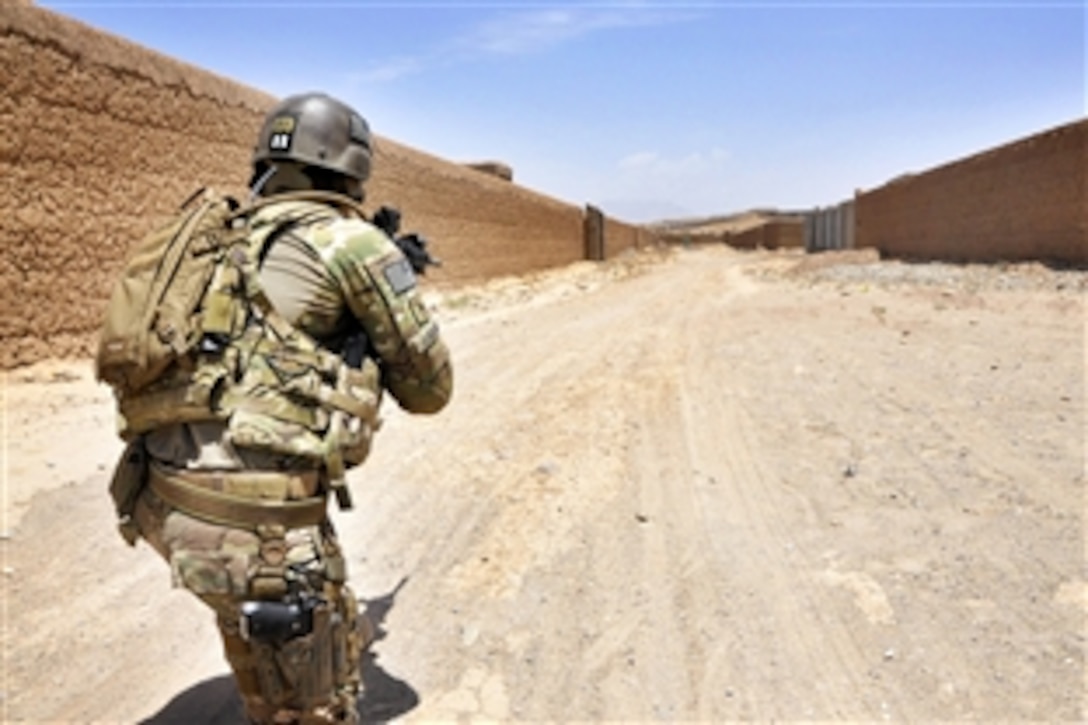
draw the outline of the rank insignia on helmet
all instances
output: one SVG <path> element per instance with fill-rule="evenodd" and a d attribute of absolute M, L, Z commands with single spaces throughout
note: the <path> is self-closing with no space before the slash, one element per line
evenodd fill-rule
<path fill-rule="evenodd" d="M 291 116 L 279 116 L 273 120 L 271 127 L 271 131 L 277 133 L 289 133 L 293 132 L 296 124 L 295 118 Z"/>
<path fill-rule="evenodd" d="M 291 133 L 272 133 L 269 138 L 269 150 L 284 151 L 289 149 L 291 144 Z"/>
<path fill-rule="evenodd" d="M 270 133 L 268 143 L 269 150 L 274 151 L 285 151 L 289 150 L 291 146 L 293 133 L 296 125 L 296 118 L 289 116 L 279 116 L 272 121 L 270 128 Z"/>

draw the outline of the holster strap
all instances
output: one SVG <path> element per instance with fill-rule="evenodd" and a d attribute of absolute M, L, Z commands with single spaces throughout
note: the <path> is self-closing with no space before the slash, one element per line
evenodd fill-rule
<path fill-rule="evenodd" d="M 326 498 L 322 496 L 295 501 L 267 501 L 236 496 L 205 488 L 186 481 L 178 474 L 156 462 L 150 462 L 149 483 L 151 490 L 167 504 L 191 516 L 217 524 L 241 528 L 254 529 L 261 524 L 279 524 L 288 529 L 302 528 L 319 524 L 326 518 Z"/>

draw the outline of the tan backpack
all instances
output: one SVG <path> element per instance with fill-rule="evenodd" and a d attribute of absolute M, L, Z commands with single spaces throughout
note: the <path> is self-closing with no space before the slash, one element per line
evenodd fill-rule
<path fill-rule="evenodd" d="M 132 252 L 115 284 L 103 318 L 95 362 L 97 379 L 108 383 L 121 394 L 132 394 L 152 383 L 176 360 L 190 353 L 200 342 L 204 332 L 197 310 L 219 263 L 230 246 L 249 232 L 236 200 L 202 188 L 182 205 L 182 213 L 171 222 L 148 235 Z"/>
<path fill-rule="evenodd" d="M 266 205 L 290 200 L 317 201 L 362 214 L 348 198 L 322 191 L 298 191 L 256 200 L 244 206 L 232 198 L 208 189 L 200 189 L 181 205 L 181 215 L 150 234 L 132 251 L 114 286 L 99 333 L 99 343 L 95 361 L 97 378 L 110 384 L 121 397 L 137 393 L 159 379 L 172 363 L 193 353 L 203 341 L 237 331 L 239 309 L 236 298 L 246 285 L 244 280 L 227 277 L 212 285 L 213 278 L 231 250 L 239 247 L 253 231 L 249 223 L 255 211 Z M 282 219 L 262 231 L 258 241 L 270 239 L 284 229 L 331 214 L 327 207 L 325 212 Z M 249 288 L 256 288 L 255 281 L 249 280 Z"/>

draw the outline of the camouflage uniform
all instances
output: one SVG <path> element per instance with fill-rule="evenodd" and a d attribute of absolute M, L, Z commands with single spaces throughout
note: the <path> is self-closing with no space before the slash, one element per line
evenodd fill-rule
<path fill-rule="evenodd" d="M 139 532 L 170 565 L 176 585 L 190 590 L 215 611 L 224 646 L 250 719 L 256 722 L 353 722 L 360 685 L 359 658 L 368 637 L 346 578 L 344 559 L 324 506 L 330 483 L 321 463 L 327 452 L 315 432 L 331 425 L 326 411 L 292 408 L 271 393 L 254 354 L 238 384 L 219 395 L 216 414 L 158 426 L 143 436 L 150 463 L 150 482 L 135 501 L 134 519 Z M 315 201 L 283 201 L 260 208 L 252 227 L 278 228 L 282 219 L 298 220 L 268 245 L 259 274 L 261 286 L 278 314 L 322 349 L 336 354 L 361 329 L 367 341 L 368 357 L 352 375 L 343 406 L 353 411 L 339 439 L 346 442 L 335 452 L 349 469 L 366 458 L 384 390 L 409 412 L 430 413 L 443 409 L 452 392 L 452 374 L 448 351 L 415 285 L 412 268 L 387 235 L 359 217 Z M 288 593 L 311 606 L 312 632 L 275 641 L 249 636 L 239 628 L 245 602 L 282 602 Z M 204 492 L 212 492 L 218 507 L 203 507 Z M 256 385 L 245 383 L 254 368 Z"/>

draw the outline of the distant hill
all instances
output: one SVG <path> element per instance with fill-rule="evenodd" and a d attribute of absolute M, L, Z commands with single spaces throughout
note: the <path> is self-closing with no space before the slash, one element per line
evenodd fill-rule
<path fill-rule="evenodd" d="M 805 212 L 770 209 L 753 209 L 726 215 L 664 220 L 648 224 L 649 228 L 665 232 L 709 233 L 707 234 L 726 233 L 737 234 L 773 221 L 803 221 Z"/>

